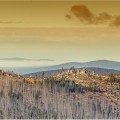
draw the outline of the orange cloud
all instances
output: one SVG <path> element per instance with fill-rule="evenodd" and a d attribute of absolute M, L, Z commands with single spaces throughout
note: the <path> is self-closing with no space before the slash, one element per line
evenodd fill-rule
<path fill-rule="evenodd" d="M 75 17 L 80 20 L 81 23 L 86 24 L 94 24 L 92 25 L 101 24 L 106 24 L 114 26 L 120 26 L 120 16 L 116 17 L 111 15 L 106 12 L 102 12 L 96 15 L 90 11 L 87 7 L 88 6 L 82 5 L 75 5 L 71 7 L 69 14 L 66 15 L 67 20 L 68 19 L 72 19 L 70 18 Z"/>
<path fill-rule="evenodd" d="M 103 13 L 98 14 L 100 15 L 94 16 L 95 21 L 94 19 L 94 23 L 99 24 L 108 23 L 106 22 L 111 22 L 111 21 L 114 17 L 111 15 L 105 12 L 101 12 Z"/>
<path fill-rule="evenodd" d="M 113 26 L 120 27 L 120 16 L 117 16 L 114 20 L 110 25 Z"/>
<path fill-rule="evenodd" d="M 70 15 L 66 15 L 67 20 L 68 19 L 72 19 L 72 16 Z"/>
<path fill-rule="evenodd" d="M 76 5 L 72 6 L 72 7 L 70 11 L 71 14 L 75 16 L 83 23 L 92 23 L 93 15 L 89 9 L 84 5 Z"/>

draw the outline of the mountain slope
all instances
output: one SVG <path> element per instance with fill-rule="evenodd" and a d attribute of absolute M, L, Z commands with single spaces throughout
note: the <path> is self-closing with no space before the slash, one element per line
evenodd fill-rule
<path fill-rule="evenodd" d="M 86 62 L 86 67 L 93 67 L 100 68 L 111 69 L 120 70 L 120 62 L 111 61 L 105 60 L 98 60 L 96 61 Z M 47 67 L 41 68 L 39 69 L 44 70 L 52 70 L 59 69 L 63 67 L 64 68 L 69 68 L 73 66 L 76 68 L 80 68 L 85 66 L 85 63 L 75 62 L 71 62 L 62 64 L 59 65 Z"/>
<path fill-rule="evenodd" d="M 113 61 L 105 60 L 99 60 L 95 61 L 88 62 L 85 64 L 89 67 L 98 67 L 102 68 L 113 69 L 120 70 L 120 62 Z"/>

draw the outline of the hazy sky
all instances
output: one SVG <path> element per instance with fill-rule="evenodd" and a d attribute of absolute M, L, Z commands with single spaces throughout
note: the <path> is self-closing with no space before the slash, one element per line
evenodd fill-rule
<path fill-rule="evenodd" d="M 120 49 L 120 2 L 118 1 L 104 2 L 106 1 L 99 1 L 95 2 L 91 1 L 77 1 L 75 2 L 71 1 L 67 2 L 63 1 L 40 1 L 34 2 L 36 1 L 22 2 L 21 1 L 15 2 L 4 2 L 0 1 L 0 58 L 13 57 L 17 57 L 32 58 L 61 60 L 84 61 L 88 61 L 100 59 L 106 59 L 111 60 L 120 61 L 120 57 L 119 53 Z"/>

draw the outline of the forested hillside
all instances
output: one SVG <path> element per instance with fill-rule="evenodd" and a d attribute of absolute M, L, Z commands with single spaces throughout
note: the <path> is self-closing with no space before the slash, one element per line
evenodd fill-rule
<path fill-rule="evenodd" d="M 33 78 L 35 77 L 24 78 L 18 75 L 12 73 L 6 72 L 2 72 L 0 76 L 0 119 L 99 119 L 120 119 L 120 102 L 110 101 L 112 100 L 102 95 L 102 90 L 95 88 L 97 86 L 91 86 L 91 88 L 85 86 L 81 84 L 79 84 L 73 79 L 67 79 L 63 76 L 66 74 L 62 73 L 57 76 L 53 76 L 44 78 Z M 112 81 L 112 77 L 109 81 L 113 83 L 116 82 L 118 83 L 118 81 Z"/>

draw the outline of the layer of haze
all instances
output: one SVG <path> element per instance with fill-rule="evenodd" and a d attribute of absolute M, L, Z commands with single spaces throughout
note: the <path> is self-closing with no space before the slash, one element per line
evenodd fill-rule
<path fill-rule="evenodd" d="M 0 2 L 0 57 L 2 58 L 17 57 L 37 59 L 50 59 L 64 61 L 79 61 L 81 62 L 102 59 L 106 59 L 111 60 L 120 61 L 119 50 L 120 52 L 120 17 L 119 19 L 120 13 L 120 2 L 105 2 L 101 1 L 97 2 L 72 2 L 74 1 L 64 2 L 65 1 L 59 2 L 55 1 L 51 2 L 46 1 L 44 2 Z M 110 21 L 113 26 L 109 25 L 111 24 L 101 22 L 101 24 L 87 24 L 85 25 L 80 21 L 78 15 L 76 18 L 75 13 L 70 13 L 72 7 L 77 5 L 79 6 L 84 5 L 90 12 L 96 16 L 103 12 L 115 17 Z M 71 17 L 66 18 L 66 14 L 73 14 L 72 19 L 67 19 Z M 81 14 L 84 16 L 83 11 Z M 77 9 L 80 10 L 82 9 Z M 80 12 L 82 11 L 77 11 Z"/>

